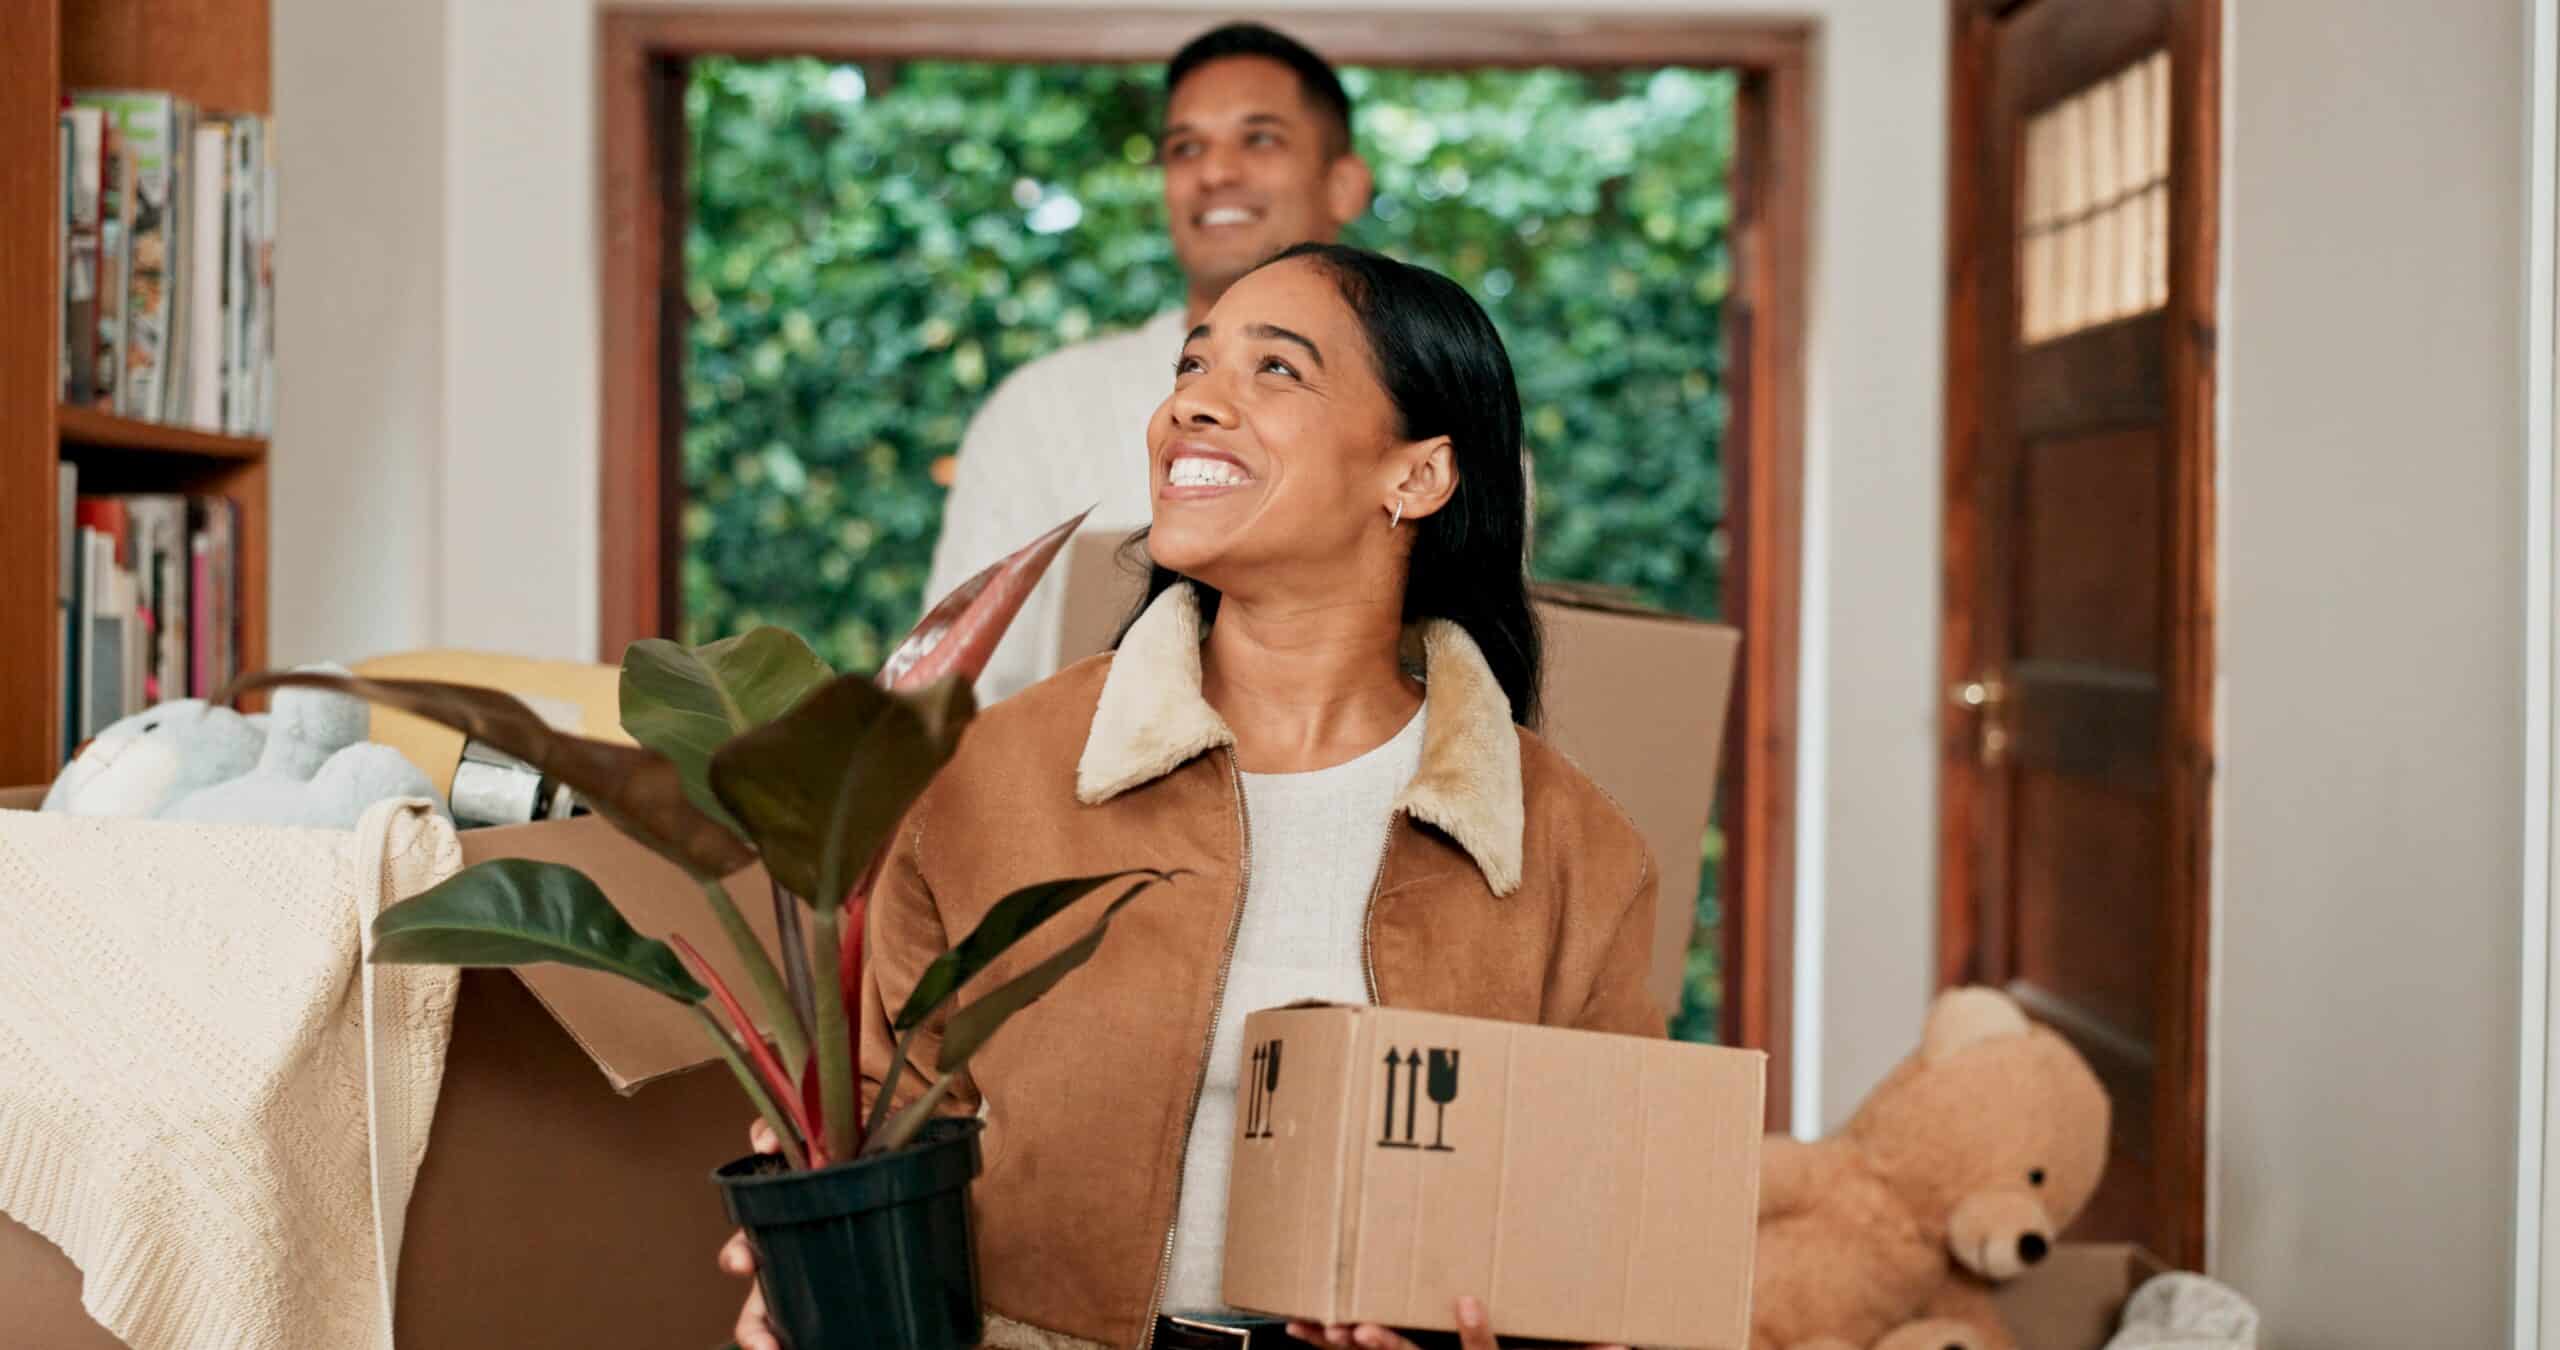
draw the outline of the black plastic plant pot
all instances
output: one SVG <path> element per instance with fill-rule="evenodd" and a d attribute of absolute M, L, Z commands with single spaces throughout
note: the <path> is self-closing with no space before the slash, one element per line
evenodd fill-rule
<path fill-rule="evenodd" d="M 857 1346 L 882 1350 L 966 1350 L 979 1344 L 984 1331 L 969 1211 L 969 1185 L 980 1169 L 979 1119 L 947 1119 L 931 1122 L 904 1150 L 806 1172 L 788 1172 L 774 1155 L 758 1155 L 731 1162 L 713 1173 L 731 1215 L 753 1244 L 770 1324 L 793 1350 L 829 1350 Z"/>

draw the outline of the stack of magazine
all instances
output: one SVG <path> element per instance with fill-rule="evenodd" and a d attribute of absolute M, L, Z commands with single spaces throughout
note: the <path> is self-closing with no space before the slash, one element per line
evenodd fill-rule
<path fill-rule="evenodd" d="M 273 248 L 276 212 L 272 122 L 267 118 L 203 113 L 185 100 L 162 92 L 85 90 L 66 98 L 57 123 L 63 172 L 59 213 L 63 342 L 59 374 L 61 402 L 127 417 L 240 436 L 267 435 L 273 416 Z"/>

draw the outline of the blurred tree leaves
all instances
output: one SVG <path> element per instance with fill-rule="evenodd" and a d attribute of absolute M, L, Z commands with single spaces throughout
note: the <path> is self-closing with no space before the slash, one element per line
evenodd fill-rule
<path fill-rule="evenodd" d="M 800 632 L 839 667 L 870 668 L 917 614 L 945 494 L 936 476 L 986 391 L 1024 362 L 1095 333 L 1134 325 L 1182 299 L 1152 164 L 1158 68 L 921 62 L 869 66 L 715 58 L 697 62 L 686 94 L 692 217 L 685 245 L 684 640 L 698 643 L 770 622 Z M 1471 289 L 1502 328 L 1521 382 L 1537 476 L 1536 569 L 1541 576 L 1624 586 L 1653 604 L 1706 618 L 1717 614 L 1724 556 L 1721 448 L 1734 82 L 1730 74 L 1686 70 L 1421 72 L 1345 69 L 1378 190 L 1375 209 L 1347 239 L 1449 273 Z M 1712 1039 L 1717 1001 L 1712 837 L 1689 995 L 1674 1034 Z"/>

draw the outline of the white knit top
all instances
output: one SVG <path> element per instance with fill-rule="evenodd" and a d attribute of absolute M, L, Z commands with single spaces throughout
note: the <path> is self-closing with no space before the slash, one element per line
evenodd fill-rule
<path fill-rule="evenodd" d="M 1093 507 L 1084 531 L 1124 533 L 1150 523 L 1154 490 L 1145 433 L 1153 413 L 1173 389 L 1173 369 L 1187 332 L 1183 309 L 1176 305 L 1136 329 L 1079 343 L 1030 363 L 1003 381 L 973 416 L 962 442 L 925 591 L 926 604 L 1077 512 Z M 1037 584 L 974 684 L 981 706 L 1011 695 L 1058 670 L 1067 567 L 1063 559 Z M 1092 652 L 1066 653 L 1070 661 Z"/>
<path fill-rule="evenodd" d="M 1172 1272 L 1163 1307 L 1174 1312 L 1219 1312 L 1225 1220 L 1244 1020 L 1249 1013 L 1309 998 L 1356 1005 L 1368 1001 L 1362 948 L 1365 913 L 1383 859 L 1393 802 L 1419 769 L 1425 717 L 1418 712 L 1399 733 L 1372 751 L 1340 765 L 1303 774 L 1242 774 L 1250 843 L 1250 868 L 1240 926 L 1213 1034 L 1207 1074 L 1185 1157 Z"/>

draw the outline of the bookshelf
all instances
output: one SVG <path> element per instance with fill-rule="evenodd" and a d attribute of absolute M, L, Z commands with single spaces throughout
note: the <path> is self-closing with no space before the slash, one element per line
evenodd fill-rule
<path fill-rule="evenodd" d="M 77 463 L 82 493 L 166 492 L 224 495 L 238 502 L 242 669 L 265 665 L 268 594 L 268 469 L 266 441 L 210 434 L 63 406 L 58 401 L 60 259 L 56 256 L 57 108 L 64 91 L 85 86 L 166 89 L 208 108 L 244 113 L 271 112 L 270 0 L 0 0 L 0 164 L 54 166 L 54 172 L 0 174 L 0 786 L 47 782 L 61 760 L 62 641 L 57 607 L 57 465 Z"/>

